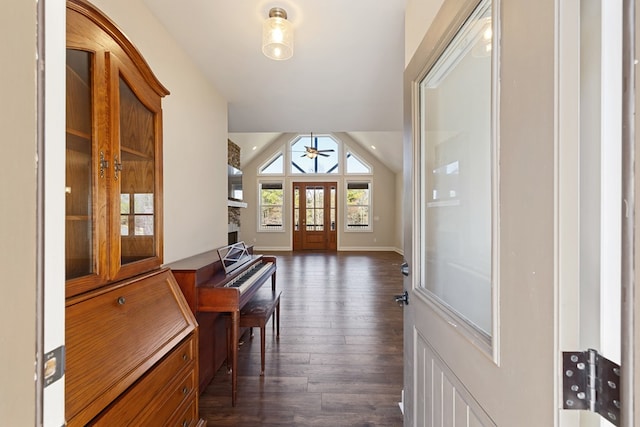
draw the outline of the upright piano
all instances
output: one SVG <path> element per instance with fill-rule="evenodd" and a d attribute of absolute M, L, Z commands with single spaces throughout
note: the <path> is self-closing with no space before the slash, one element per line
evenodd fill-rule
<path fill-rule="evenodd" d="M 239 313 L 242 308 L 269 278 L 273 292 L 276 288 L 276 260 L 274 256 L 254 255 L 251 248 L 247 248 L 244 242 L 239 242 L 181 260 L 167 265 L 172 271 L 185 297 L 199 324 L 199 380 L 200 390 L 204 390 L 226 358 L 226 328 L 225 321 L 219 314 L 229 313 L 231 320 L 231 349 L 232 405 L 235 405 L 237 393 L 237 344 L 239 337 Z"/>

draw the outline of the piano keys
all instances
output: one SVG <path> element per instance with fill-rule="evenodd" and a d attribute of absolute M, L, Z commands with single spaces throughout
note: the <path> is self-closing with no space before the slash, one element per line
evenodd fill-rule
<path fill-rule="evenodd" d="M 199 347 L 200 365 L 199 383 L 201 391 L 207 386 L 226 358 L 226 327 L 224 319 L 220 314 L 229 313 L 231 320 L 231 342 L 237 344 L 239 338 L 239 311 L 270 278 L 272 291 L 276 290 L 276 258 L 271 256 L 253 255 L 251 249 L 246 247 L 244 241 L 191 257 L 167 265 L 172 271 L 185 297 L 199 324 L 200 343 Z M 237 393 L 237 345 L 231 347 L 232 404 L 235 405 Z"/>
<path fill-rule="evenodd" d="M 242 268 L 218 278 L 214 275 L 212 280 L 206 281 L 198 285 L 196 297 L 197 297 L 196 311 L 205 312 L 226 312 L 239 311 L 244 305 L 270 277 L 273 291 L 275 291 L 275 274 L 276 266 L 274 257 L 264 257 L 260 255 L 254 257 L 251 261 L 245 264 Z"/>

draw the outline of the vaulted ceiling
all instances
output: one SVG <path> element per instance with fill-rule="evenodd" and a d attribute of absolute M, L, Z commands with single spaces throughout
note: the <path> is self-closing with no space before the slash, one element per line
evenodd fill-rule
<path fill-rule="evenodd" d="M 405 0 L 256 0 L 145 0 L 147 5 L 228 102 L 229 137 L 242 148 L 243 164 L 281 133 L 288 132 L 315 133 L 346 132 L 394 171 L 399 172 L 402 168 L 402 86 L 404 63 L 404 26 Z M 262 24 L 273 6 L 284 8 L 294 28 L 294 54 L 290 60 L 276 61 L 266 58 L 261 51 Z"/>

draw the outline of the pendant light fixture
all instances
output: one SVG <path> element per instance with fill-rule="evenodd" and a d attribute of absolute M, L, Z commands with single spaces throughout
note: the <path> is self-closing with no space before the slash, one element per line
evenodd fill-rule
<path fill-rule="evenodd" d="M 263 23 L 262 48 L 262 52 L 269 58 L 275 60 L 285 60 L 290 58 L 293 54 L 293 29 L 291 24 L 287 19 L 287 14 L 285 10 L 278 7 L 273 7 L 269 12 L 269 18 Z"/>

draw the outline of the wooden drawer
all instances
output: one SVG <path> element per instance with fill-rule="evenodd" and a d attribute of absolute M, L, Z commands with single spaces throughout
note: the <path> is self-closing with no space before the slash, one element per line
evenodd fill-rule
<path fill-rule="evenodd" d="M 173 384 L 163 397 L 165 400 L 162 402 L 149 413 L 149 417 L 145 417 L 141 425 L 158 426 L 171 425 L 168 421 L 178 413 L 182 405 L 186 402 L 190 405 L 195 403 L 196 389 L 197 380 L 193 369 L 187 375 L 183 376 L 180 381 Z"/>
<path fill-rule="evenodd" d="M 194 355 L 197 350 L 195 340 L 193 336 L 181 344 L 147 374 L 136 383 L 96 419 L 90 425 L 107 427 L 128 425 L 135 420 L 135 425 L 162 425 L 162 423 L 154 422 L 141 422 L 148 418 L 166 421 L 170 416 L 192 392 L 195 386 L 194 373 Z M 164 414 L 160 418 L 154 416 L 160 413 Z"/>
<path fill-rule="evenodd" d="M 66 392 L 66 414 L 69 426 L 86 424 L 137 380 L 176 345 L 196 329 L 195 319 L 190 311 L 172 274 L 167 268 L 106 287 L 94 292 L 67 300 L 66 317 L 66 347 L 67 351 Z M 188 357 L 193 359 L 196 350 L 194 345 Z"/>
<path fill-rule="evenodd" d="M 193 401 L 186 404 L 184 408 L 167 424 L 166 423 L 167 427 L 203 427 L 207 424 L 205 422 L 197 418 L 197 412 L 196 401 Z"/>

